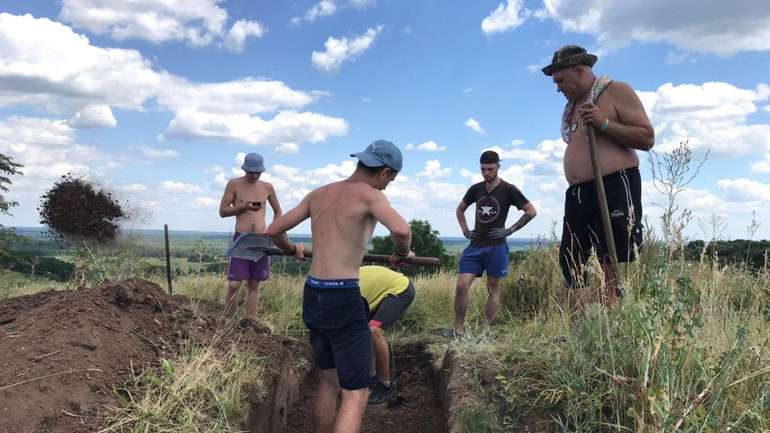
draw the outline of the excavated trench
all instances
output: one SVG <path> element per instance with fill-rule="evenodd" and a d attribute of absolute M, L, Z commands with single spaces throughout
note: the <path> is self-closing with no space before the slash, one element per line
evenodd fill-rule
<path fill-rule="evenodd" d="M 446 407 L 446 391 L 447 381 L 442 379 L 442 371 L 433 368 L 431 356 L 422 342 L 393 347 L 395 381 L 397 388 L 397 394 L 387 402 L 379 405 L 368 406 L 364 416 L 361 433 L 441 433 L 449 431 L 442 404 Z M 252 432 L 279 433 L 306 433 L 312 431 L 311 409 L 318 383 L 317 376 L 308 374 L 304 383 L 294 383 L 296 391 L 284 390 L 277 394 L 299 397 L 287 411 L 286 403 L 292 403 L 284 398 L 284 402 L 272 405 L 279 410 L 267 408 L 255 408 L 254 419 L 275 419 L 280 416 L 286 418 L 285 428 L 276 430 L 264 430 L 252 428 Z M 276 388 L 287 389 L 280 379 L 276 384 Z M 276 422 L 266 422 L 267 425 L 277 426 Z"/>

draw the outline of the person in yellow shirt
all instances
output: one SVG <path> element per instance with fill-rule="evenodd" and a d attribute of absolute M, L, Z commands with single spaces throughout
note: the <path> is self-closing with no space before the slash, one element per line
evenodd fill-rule
<path fill-rule="evenodd" d="M 413 301 L 415 294 L 414 284 L 403 274 L 381 266 L 362 266 L 359 271 L 359 283 L 362 297 L 364 297 L 369 306 L 369 327 L 371 331 L 377 381 L 369 396 L 368 404 L 378 404 L 388 400 L 394 395 L 394 390 L 390 380 L 390 360 L 388 344 L 382 331 L 393 325 L 403 314 Z"/>

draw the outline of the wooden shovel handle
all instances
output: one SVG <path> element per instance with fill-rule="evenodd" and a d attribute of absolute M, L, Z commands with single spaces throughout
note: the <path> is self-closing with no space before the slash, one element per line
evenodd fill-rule
<path fill-rule="evenodd" d="M 423 266 L 440 266 L 440 259 L 435 257 L 413 257 L 413 258 L 403 261 L 404 264 Z M 362 262 L 366 262 L 382 264 L 390 264 L 390 256 L 384 255 L 366 254 L 363 258 Z M 311 259 L 313 256 L 312 251 L 308 250 L 304 250 L 304 256 Z M 279 250 L 280 253 L 274 255 L 288 255 Z"/>

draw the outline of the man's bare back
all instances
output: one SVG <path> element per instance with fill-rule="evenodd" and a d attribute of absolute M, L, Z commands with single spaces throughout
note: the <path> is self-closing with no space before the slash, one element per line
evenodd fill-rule
<path fill-rule="evenodd" d="M 563 160 L 565 176 L 569 184 L 573 185 L 592 180 L 594 176 L 590 155 L 586 125 L 580 120 L 579 107 L 587 101 L 583 100 L 573 105 L 572 122 L 577 122 L 577 130 L 571 133 Z M 602 176 L 625 168 L 638 167 L 639 159 L 635 151 L 625 143 L 620 143 L 607 134 L 597 133 L 595 137 Z M 627 108 L 630 104 L 633 108 L 634 101 L 627 98 L 628 90 L 624 91 L 624 87 L 633 92 L 627 84 L 613 81 L 606 89 L 597 100 L 596 106 L 603 115 L 609 120 L 610 124 L 631 123 L 629 119 L 621 117 L 625 107 L 626 117 L 639 117 L 638 110 Z"/>
<path fill-rule="evenodd" d="M 365 183 L 358 181 L 345 180 L 327 185 L 312 192 L 309 196 L 309 203 L 314 257 L 312 263 L 310 273 L 315 277 L 324 279 L 339 278 L 358 278 L 359 268 L 369 240 L 373 232 L 376 222 L 370 209 L 372 204 L 386 200 L 382 192 Z"/>

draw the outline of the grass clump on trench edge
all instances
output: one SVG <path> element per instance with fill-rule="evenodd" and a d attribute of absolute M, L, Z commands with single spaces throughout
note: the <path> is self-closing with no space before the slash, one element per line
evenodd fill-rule
<path fill-rule="evenodd" d="M 263 380 L 267 360 L 253 352 L 240 349 L 236 342 L 221 345 L 214 341 L 209 344 L 201 344 L 190 341 L 180 355 L 172 360 L 162 360 L 158 369 L 138 375 L 128 387 L 119 391 L 123 402 L 108 415 L 107 426 L 99 432 L 164 433 L 231 433 L 242 432 L 247 420 L 251 404 L 263 397 L 266 391 Z"/>

